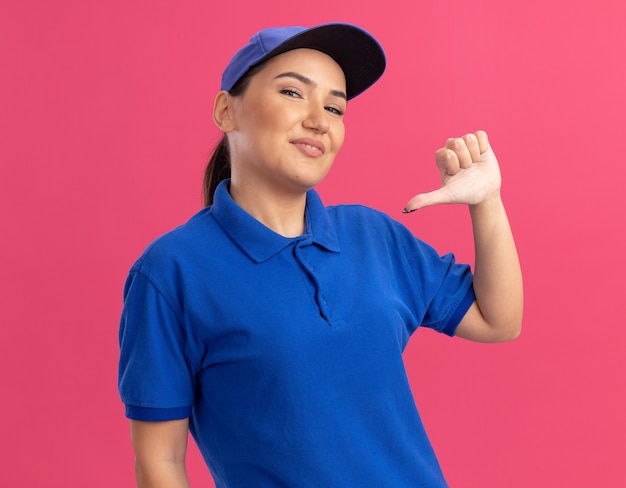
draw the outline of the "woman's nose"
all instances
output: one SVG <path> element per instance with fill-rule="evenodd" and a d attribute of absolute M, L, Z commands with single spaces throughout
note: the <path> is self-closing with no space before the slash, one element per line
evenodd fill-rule
<path fill-rule="evenodd" d="M 308 129 L 313 130 L 320 133 L 325 133 L 329 130 L 330 124 L 328 118 L 328 113 L 322 105 L 321 107 L 311 107 L 307 115 L 307 116 L 303 122 L 303 126 Z"/>

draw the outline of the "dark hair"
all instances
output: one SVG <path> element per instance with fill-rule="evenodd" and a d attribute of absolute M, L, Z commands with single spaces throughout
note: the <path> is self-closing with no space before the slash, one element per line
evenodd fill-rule
<path fill-rule="evenodd" d="M 202 192 L 204 207 L 212 205 L 214 193 L 219 183 L 225 179 L 230 178 L 231 174 L 231 166 L 229 145 L 227 136 L 225 133 L 214 150 L 205 169 Z M 241 96 L 246 90 L 253 76 L 260 71 L 264 63 L 261 63 L 249 69 L 237 82 L 229 92 L 230 96 Z"/>
<path fill-rule="evenodd" d="M 230 165 L 230 153 L 228 145 L 228 139 L 225 133 L 214 150 L 206 167 L 204 174 L 202 191 L 203 201 L 205 207 L 212 205 L 213 201 L 213 196 L 217 186 L 224 179 L 230 178 L 231 174 Z"/>

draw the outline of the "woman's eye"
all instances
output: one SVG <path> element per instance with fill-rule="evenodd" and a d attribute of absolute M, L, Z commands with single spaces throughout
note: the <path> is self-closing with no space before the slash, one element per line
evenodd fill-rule
<path fill-rule="evenodd" d="M 326 109 L 326 110 L 337 115 L 343 115 L 344 113 L 343 111 L 338 108 L 330 106 L 328 106 L 324 108 Z"/>
<path fill-rule="evenodd" d="M 282 94 L 284 94 L 288 96 L 296 98 L 297 96 L 299 99 L 300 95 L 297 91 L 290 89 L 283 89 L 279 92 Z"/>

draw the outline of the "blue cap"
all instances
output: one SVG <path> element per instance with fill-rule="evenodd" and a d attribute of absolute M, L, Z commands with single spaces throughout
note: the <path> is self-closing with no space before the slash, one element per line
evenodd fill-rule
<path fill-rule="evenodd" d="M 299 26 L 268 28 L 260 31 L 251 38 L 248 44 L 242 47 L 233 57 L 224 71 L 222 77 L 221 89 L 228 91 L 253 67 L 275 56 L 294 49 L 305 48 L 318 50 L 332 57 L 343 70 L 346 80 L 347 99 L 351 99 L 364 91 L 378 80 L 384 71 L 386 63 L 384 51 L 376 39 L 364 30 L 354 25 L 342 23 L 331 23 L 309 28 Z"/>

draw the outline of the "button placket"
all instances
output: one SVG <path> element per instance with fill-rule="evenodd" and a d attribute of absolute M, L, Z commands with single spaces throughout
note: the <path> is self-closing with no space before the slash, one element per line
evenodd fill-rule
<path fill-rule="evenodd" d="M 297 261 L 310 279 L 314 287 L 315 292 L 314 294 L 314 298 L 319 310 L 321 316 L 328 324 L 330 327 L 331 323 L 330 316 L 328 308 L 328 304 L 321 289 L 321 285 L 315 272 L 315 267 L 307 262 L 304 255 L 311 242 L 310 240 L 304 240 L 297 243 L 294 250 L 294 254 Z"/>

